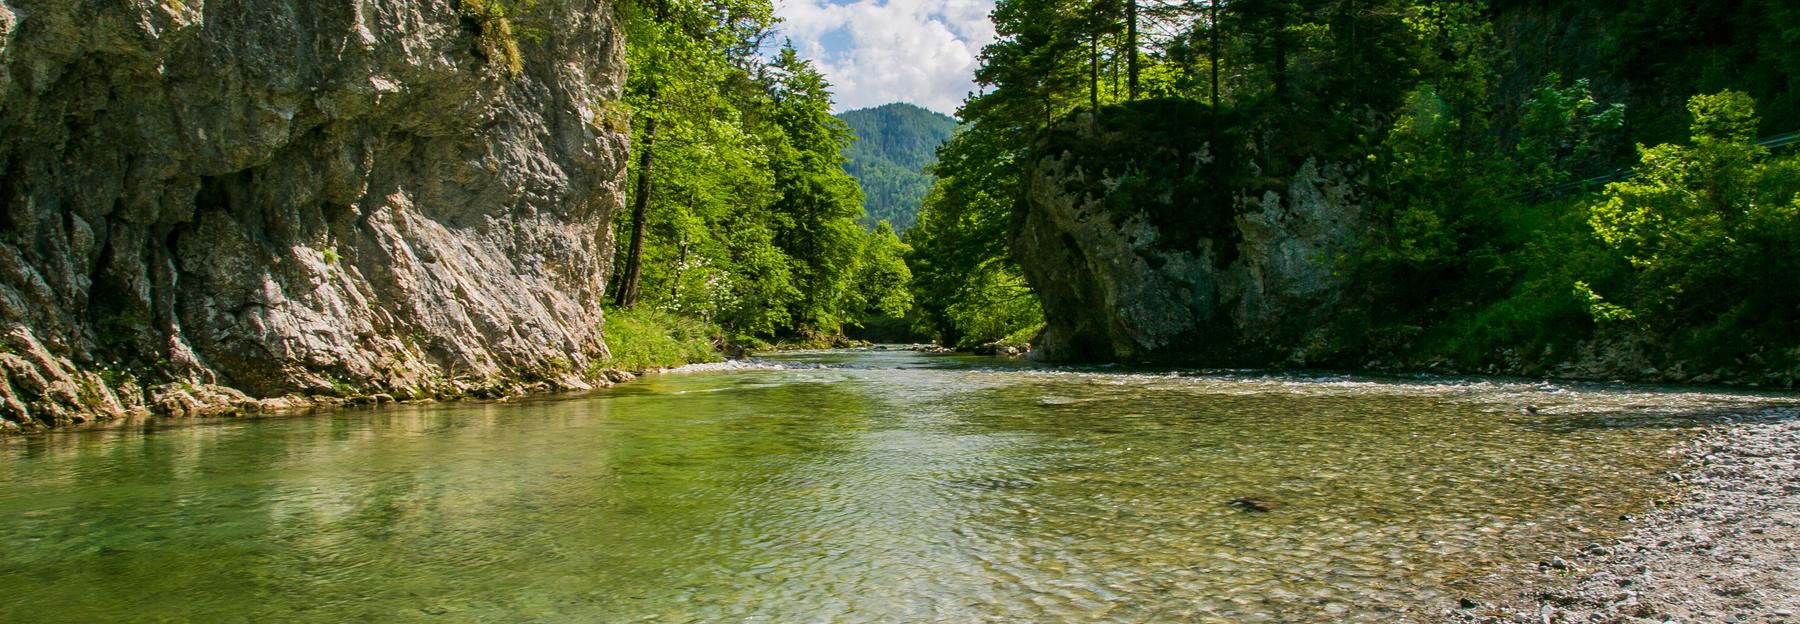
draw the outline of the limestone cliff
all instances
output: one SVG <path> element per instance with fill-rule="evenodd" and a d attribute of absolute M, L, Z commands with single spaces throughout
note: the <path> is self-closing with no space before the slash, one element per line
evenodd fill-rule
<path fill-rule="evenodd" d="M 1175 361 L 1224 365 L 1305 364 L 1325 341 L 1334 321 L 1360 303 L 1341 262 L 1364 236 L 1367 217 L 1357 198 L 1357 171 L 1309 159 L 1292 171 L 1262 171 L 1257 163 L 1258 139 L 1236 131 L 1214 136 L 1203 106 L 1170 101 L 1141 103 L 1078 119 L 1041 141 L 1027 181 L 1027 196 L 1012 235 L 1014 253 L 1044 305 L 1048 325 L 1038 341 L 1037 356 L 1053 360 Z"/>
<path fill-rule="evenodd" d="M 421 396 L 502 390 L 526 381 L 576 387 L 590 362 L 605 353 L 600 309 L 612 248 L 608 222 L 622 204 L 628 138 L 616 113 L 624 76 L 623 41 L 612 0 L 553 0 L 497 5 L 494 0 L 0 0 L 0 362 L 0 413 L 9 428 L 58 426 L 127 414 L 256 408 L 255 397 L 384 393 Z"/>

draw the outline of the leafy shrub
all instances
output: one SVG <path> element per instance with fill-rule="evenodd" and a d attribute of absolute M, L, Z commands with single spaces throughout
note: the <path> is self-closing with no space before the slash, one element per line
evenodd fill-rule
<path fill-rule="evenodd" d="M 1568 87 L 1560 86 L 1563 80 L 1558 74 L 1551 73 L 1524 104 L 1518 149 L 1518 158 L 1524 182 L 1537 185 L 1548 185 L 1567 181 L 1573 173 L 1590 167 L 1595 157 L 1607 155 L 1607 146 L 1624 125 L 1625 106 L 1617 103 L 1603 105 L 1592 95 L 1590 81 L 1578 78 Z"/>
<path fill-rule="evenodd" d="M 1751 142 L 1757 124 L 1753 101 L 1745 94 L 1730 91 L 1693 97 L 1688 106 L 1694 117 L 1692 145 L 1667 144 L 1643 149 L 1635 178 L 1608 185 L 1605 201 L 1595 204 L 1590 222 L 1596 235 L 1631 264 L 1639 278 L 1632 306 L 1668 321 L 1697 320 L 1696 316 L 1717 315 L 1738 302 L 1753 302 L 1800 288 L 1800 276 L 1775 269 L 1792 263 L 1800 205 L 1800 180 L 1794 159 L 1770 160 L 1768 150 Z M 1775 306 L 1791 313 L 1791 306 Z"/>
<path fill-rule="evenodd" d="M 995 263 L 974 274 L 961 297 L 947 307 L 946 312 L 951 325 L 959 331 L 954 347 L 971 348 L 995 342 L 1043 325 L 1044 317 L 1039 301 L 1022 276 L 1006 265 Z"/>
<path fill-rule="evenodd" d="M 715 346 L 721 333 L 718 328 L 698 320 L 643 306 L 629 310 L 607 310 L 605 336 L 612 357 L 596 363 L 596 370 L 609 369 L 636 371 L 674 367 L 694 363 L 716 362 L 723 359 Z"/>
<path fill-rule="evenodd" d="M 1632 280 L 1608 296 L 1617 301 L 1612 317 L 1636 319 L 1652 331 L 1692 330 L 1705 335 L 1750 337 L 1748 342 L 1707 340 L 1689 346 L 1723 354 L 1753 346 L 1792 345 L 1800 316 L 1800 198 L 1800 157 L 1772 158 L 1768 150 L 1752 142 L 1758 124 L 1754 101 L 1744 93 L 1728 91 L 1691 98 L 1688 107 L 1693 117 L 1691 144 L 1642 147 L 1635 178 L 1608 185 L 1604 200 L 1594 205 L 1589 223 L 1597 237 L 1630 266 Z"/>

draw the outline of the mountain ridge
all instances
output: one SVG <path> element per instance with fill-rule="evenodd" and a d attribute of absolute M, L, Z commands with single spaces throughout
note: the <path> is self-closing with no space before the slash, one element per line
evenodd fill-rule
<path fill-rule="evenodd" d="M 858 139 L 844 150 L 846 171 L 858 180 L 864 191 L 865 216 L 862 221 L 867 227 L 885 219 L 899 232 L 903 233 L 915 223 L 922 201 L 936 179 L 924 170 L 936 161 L 936 151 L 955 131 L 958 122 L 953 118 L 909 103 L 891 103 L 875 107 L 842 112 L 836 116 L 851 127 Z"/>

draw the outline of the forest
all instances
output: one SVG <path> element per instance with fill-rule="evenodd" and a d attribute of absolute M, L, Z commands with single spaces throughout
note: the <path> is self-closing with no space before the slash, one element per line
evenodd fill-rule
<path fill-rule="evenodd" d="M 1367 335 L 1337 337 L 1347 358 L 1362 362 L 1385 327 L 1425 328 L 1409 349 L 1474 364 L 1505 348 L 1584 340 L 1597 332 L 1681 336 L 1673 349 L 1716 358 L 1796 356 L 1796 275 L 1788 249 L 1796 243 L 1796 158 L 1754 144 L 1753 138 L 1800 129 L 1799 8 L 1781 2 L 1603 3 L 1328 1 L 1100 2 L 1002 0 L 993 15 L 1001 40 L 986 49 L 978 79 L 990 89 L 961 110 L 968 129 L 945 148 L 941 178 L 912 239 L 924 324 L 940 338 L 968 344 L 994 340 L 1032 321 L 1015 259 L 1000 242 L 1023 211 L 1020 172 L 1038 157 L 1039 138 L 1085 113 L 1165 131 L 1198 126 L 1217 146 L 1256 137 L 1255 169 L 1276 172 L 1309 158 L 1365 164 L 1365 193 L 1377 216 L 1359 257 L 1340 260 L 1373 291 Z M 1623 167 L 1640 175 L 1614 184 L 1563 185 Z M 1213 181 L 1215 188 L 1253 188 L 1255 173 L 1238 172 Z M 1181 102 L 1184 119 L 1158 115 Z"/>
<path fill-rule="evenodd" d="M 865 225 L 873 228 L 884 220 L 902 235 L 914 225 L 923 200 L 936 181 L 925 169 L 936 161 L 936 152 L 955 132 L 958 123 L 952 118 L 911 104 L 894 103 L 872 108 L 849 111 L 838 115 L 851 129 L 857 138 L 844 151 L 847 172 L 857 179 L 864 193 Z"/>
<path fill-rule="evenodd" d="M 1364 285 L 1370 317 L 1361 330 L 1332 337 L 1334 352 L 1352 365 L 1383 349 L 1477 367 L 1508 348 L 1651 337 L 1683 358 L 1755 367 L 1800 362 L 1800 267 L 1787 251 L 1800 242 L 1800 162 L 1790 149 L 1756 140 L 1800 129 L 1800 7 L 1773 0 L 1583 3 L 1381 0 L 1000 0 L 991 16 L 999 38 L 982 52 L 976 93 L 959 110 L 960 127 L 941 149 L 917 223 L 876 224 L 903 213 L 886 204 L 866 214 L 840 151 L 853 143 L 844 123 L 830 116 L 830 85 L 790 49 L 764 61 L 777 27 L 766 2 L 645 2 L 632 6 L 631 119 L 635 141 L 633 216 L 620 221 L 618 304 L 640 304 L 719 324 L 736 341 L 818 343 L 871 324 L 902 325 L 916 338 L 964 348 L 1029 342 L 1045 318 L 1008 237 L 1027 209 L 1025 174 L 1061 132 L 1085 117 L 1147 133 L 1191 133 L 1246 163 L 1210 172 L 1213 193 L 1170 219 L 1199 224 L 1230 217 L 1231 195 L 1280 182 L 1269 178 L 1310 159 L 1358 166 L 1361 202 L 1374 217 L 1355 257 L 1332 259 Z M 893 183 L 888 173 L 859 170 L 865 187 Z"/>
<path fill-rule="evenodd" d="M 904 246 L 891 227 L 863 228 L 862 191 L 844 168 L 842 151 L 852 137 L 844 122 L 833 117 L 830 86 L 820 72 L 788 46 L 766 57 L 776 20 L 767 0 L 699 1 L 655 0 L 625 5 L 630 69 L 625 110 L 617 111 L 612 123 L 631 124 L 634 145 L 630 213 L 617 221 L 619 236 L 612 300 L 619 311 L 629 314 L 667 314 L 716 327 L 719 342 L 762 347 L 772 341 L 828 345 L 840 339 L 846 326 L 904 314 L 911 304 Z"/>

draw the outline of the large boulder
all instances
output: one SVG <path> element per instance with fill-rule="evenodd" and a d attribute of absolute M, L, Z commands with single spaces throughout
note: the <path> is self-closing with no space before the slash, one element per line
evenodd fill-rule
<path fill-rule="evenodd" d="M 1044 304 L 1047 326 L 1033 356 L 1051 360 L 1168 361 L 1224 365 L 1303 364 L 1316 356 L 1339 317 L 1363 302 L 1344 263 L 1366 236 L 1367 216 L 1358 198 L 1358 172 L 1350 167 L 1309 158 L 1283 171 L 1258 146 L 1267 140 L 1237 131 L 1216 133 L 1205 105 L 1176 101 L 1150 101 L 1079 117 L 1040 141 L 1026 179 L 1026 198 L 1012 234 L 1015 257 Z M 1238 120 L 1221 120 L 1220 128 L 1246 127 Z"/>

